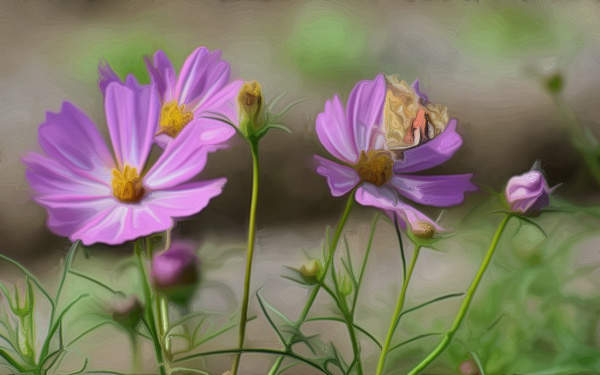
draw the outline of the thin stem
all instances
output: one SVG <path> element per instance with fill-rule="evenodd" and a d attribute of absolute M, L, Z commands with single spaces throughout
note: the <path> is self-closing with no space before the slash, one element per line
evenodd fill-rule
<path fill-rule="evenodd" d="M 314 368 L 327 375 L 332 375 L 325 367 L 321 367 L 320 365 L 300 356 L 297 355 L 291 352 L 264 348 L 247 348 L 243 349 L 235 349 L 217 350 L 208 352 L 204 352 L 192 354 L 178 359 L 173 362 L 177 363 L 196 358 L 200 358 L 206 356 L 237 353 L 243 352 L 248 353 L 258 353 L 285 356 L 295 359 L 304 363 Z"/>
<path fill-rule="evenodd" d="M 403 271 L 403 281 L 406 282 L 407 273 L 406 268 L 406 260 L 404 248 L 400 229 L 397 215 L 394 215 L 394 225 L 397 236 L 399 243 L 399 245 L 401 256 Z"/>
<path fill-rule="evenodd" d="M 238 349 L 243 349 L 245 337 L 250 291 L 252 264 L 255 243 L 256 223 L 256 218 L 259 184 L 259 166 L 258 141 L 250 141 L 251 153 L 252 153 L 253 171 L 252 191 L 248 233 L 248 242 L 244 286 L 244 291 L 241 312 L 238 341 Z M 233 375 L 237 375 L 242 352 L 240 351 L 235 355 L 231 373 Z"/>
<path fill-rule="evenodd" d="M 366 251 L 356 287 L 355 295 L 354 299 L 352 303 L 352 311 L 351 311 L 353 318 L 356 310 L 356 305 L 358 300 L 358 296 L 361 288 L 367 264 L 371 250 L 375 232 L 377 220 L 379 219 L 379 214 L 376 214 L 372 220 L 370 232 Z"/>
<path fill-rule="evenodd" d="M 296 322 L 297 328 L 299 329 L 310 311 L 322 286 L 322 281 L 326 276 L 333 259 L 333 256 L 346 223 L 353 205 L 354 201 L 355 190 L 353 190 L 348 197 L 345 208 L 336 228 L 336 231 L 332 240 L 329 245 L 329 249 L 326 261 L 320 281 L 313 289 L 307 301 Z M 282 362 L 278 360 L 272 367 L 269 374 L 276 374 Z M 293 338 L 292 336 L 288 341 L 289 344 Z"/>
<path fill-rule="evenodd" d="M 384 370 L 385 360 L 388 353 L 397 326 L 398 318 L 402 312 L 404 305 L 407 290 L 420 250 L 420 245 L 416 245 L 407 273 L 404 276 L 404 282 L 393 314 L 391 319 L 386 338 L 382 348 L 376 371 L 376 375 L 382 375 Z"/>
<path fill-rule="evenodd" d="M 508 222 L 512 216 L 511 214 L 506 214 L 499 226 L 493 238 L 487 253 L 475 277 L 468 290 L 461 306 L 452 326 L 444 335 L 437 347 L 408 374 L 411 375 L 415 375 L 422 371 L 440 355 L 450 343 L 454 335 L 460 326 L 468 310 L 474 295 L 489 264 L 497 247 L 502 234 Z"/>
<path fill-rule="evenodd" d="M 144 307 L 145 305 L 144 323 L 148 329 L 152 340 L 158 366 L 159 366 L 160 375 L 167 375 L 164 362 L 161 342 L 157 328 L 152 304 L 154 295 L 151 289 L 142 253 L 140 241 L 136 241 L 134 246 L 135 248 L 136 258 L 144 293 L 145 300 Z"/>

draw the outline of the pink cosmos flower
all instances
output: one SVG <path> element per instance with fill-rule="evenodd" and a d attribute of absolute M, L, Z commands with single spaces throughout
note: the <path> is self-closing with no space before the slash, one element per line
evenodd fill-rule
<path fill-rule="evenodd" d="M 235 130 L 226 125 L 213 122 L 201 122 L 192 127 L 186 127 L 151 167 L 146 165 L 160 111 L 160 100 L 156 90 L 150 86 L 140 86 L 131 75 L 124 84 L 113 82 L 105 86 L 105 115 L 114 152 L 114 158 L 93 122 L 79 109 L 69 102 L 64 102 L 60 113 L 47 113 L 46 122 L 40 125 L 38 141 L 45 154 L 30 153 L 23 160 L 27 168 L 26 177 L 35 194 L 33 199 L 48 210 L 48 227 L 57 234 L 67 236 L 73 241 L 80 240 L 87 245 L 99 242 L 113 245 L 166 230 L 174 225 L 174 219 L 193 215 L 206 207 L 210 199 L 220 194 L 225 183 L 226 178 L 197 182 L 189 181 L 204 169 L 208 153 L 224 147 L 222 143 L 235 134 Z"/>
<path fill-rule="evenodd" d="M 326 178 L 333 196 L 342 196 L 358 186 L 355 197 L 360 204 L 377 207 L 395 215 L 405 230 L 409 224 L 414 234 L 428 236 L 442 228 L 418 210 L 403 201 L 404 197 L 420 204 L 441 207 L 452 206 L 463 202 L 466 193 L 477 189 L 471 182 L 472 174 L 439 176 L 413 175 L 406 173 L 419 172 L 446 162 L 461 147 L 462 139 L 456 132 L 456 119 L 449 119 L 446 107 L 429 103 L 426 97 L 419 92 L 418 80 L 411 86 L 393 76 L 378 75 L 376 79 L 359 82 L 352 91 L 345 109 L 337 95 L 326 103 L 324 112 L 320 113 L 316 121 L 316 131 L 320 141 L 330 154 L 339 160 L 335 162 L 316 155 L 319 165 L 316 172 Z"/>
<path fill-rule="evenodd" d="M 153 61 L 146 59 L 146 65 L 152 81 L 159 93 L 161 110 L 155 129 L 155 140 L 158 145 L 163 148 L 179 135 L 184 128 L 199 122 L 219 122 L 205 117 L 212 117 L 211 113 L 221 114 L 233 122 L 237 122 L 237 115 L 235 101 L 243 81 L 239 79 L 228 84 L 230 77 L 230 67 L 228 63 L 221 59 L 221 51 L 210 52 L 206 47 L 199 47 L 187 57 L 178 76 L 172 64 L 164 52 L 159 50 L 155 53 Z M 103 93 L 110 82 L 119 81 L 118 77 L 106 62 L 99 66 L 100 79 L 99 86 Z"/>

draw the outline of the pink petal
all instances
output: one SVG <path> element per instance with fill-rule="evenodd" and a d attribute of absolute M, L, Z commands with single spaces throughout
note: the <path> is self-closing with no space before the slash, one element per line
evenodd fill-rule
<path fill-rule="evenodd" d="M 106 94 L 106 89 L 110 83 L 116 82 L 121 83 L 119 76 L 114 72 L 106 60 L 101 60 L 98 69 L 99 75 L 98 82 L 98 86 L 103 96 Z"/>
<path fill-rule="evenodd" d="M 72 234 L 70 237 L 71 241 L 81 240 L 84 245 L 90 245 L 98 242 L 112 245 L 116 245 L 155 233 L 164 231 L 172 227 L 173 223 L 172 219 L 168 216 L 158 215 L 154 213 L 150 207 L 142 202 L 138 204 L 127 204 L 119 203 L 112 206 L 99 213 L 91 220 Z"/>
<path fill-rule="evenodd" d="M 189 180 L 202 171 L 205 165 L 208 153 L 213 152 L 227 147 L 223 143 L 235 134 L 235 128 L 218 121 L 203 119 L 196 119 L 188 124 L 175 139 L 166 148 L 161 156 L 146 175 L 144 185 L 155 191 L 171 188 Z"/>
<path fill-rule="evenodd" d="M 396 192 L 392 189 L 386 186 L 378 187 L 371 184 L 364 184 L 358 188 L 355 197 L 356 201 L 362 205 L 376 207 L 398 216 L 401 225 L 404 229 L 408 224 L 412 228 L 419 228 L 418 222 L 426 222 L 434 227 L 438 231 L 444 230 L 438 224 L 416 209 L 406 204 L 399 199 Z"/>
<path fill-rule="evenodd" d="M 380 74 L 376 79 L 362 81 L 356 84 L 352 91 L 348 100 L 347 107 L 346 120 L 353 131 L 355 143 L 358 150 L 368 150 L 372 148 L 373 137 L 375 133 L 381 132 L 383 110 L 387 87 L 384 75 Z"/>
<path fill-rule="evenodd" d="M 104 211 L 115 205 L 115 201 L 113 197 L 95 198 L 85 198 L 65 200 L 63 196 L 44 196 L 35 198 L 36 202 L 46 208 L 47 212 L 47 226 L 55 233 L 62 236 L 70 236 L 95 218 Z"/>
<path fill-rule="evenodd" d="M 441 207 L 446 207 L 459 204 L 464 201 L 466 192 L 476 191 L 477 187 L 471 182 L 472 174 L 463 174 L 459 175 L 433 176 L 414 176 L 408 175 L 394 176 L 390 182 L 397 190 L 402 195 L 418 203 L 426 205 Z"/>
<path fill-rule="evenodd" d="M 243 80 L 236 80 L 227 85 L 210 97 L 207 98 L 195 112 L 195 117 L 208 116 L 215 116 L 209 112 L 220 114 L 224 116 L 232 122 L 237 125 L 239 121 L 238 118 L 237 107 L 236 100 L 237 102 L 237 97 L 243 83 Z"/>
<path fill-rule="evenodd" d="M 66 200 L 72 199 L 74 197 L 105 197 L 111 195 L 110 182 L 110 174 L 108 170 L 104 177 L 105 181 L 101 182 L 83 177 L 73 172 L 55 159 L 33 153 L 31 153 L 22 159 L 26 167 L 26 177 L 31 187 L 36 193 L 41 195 L 64 196 Z"/>
<path fill-rule="evenodd" d="M 320 164 L 316 171 L 319 174 L 326 177 L 332 196 L 338 197 L 344 195 L 350 191 L 360 182 L 360 178 L 354 169 L 350 167 L 341 165 L 332 161 L 323 158 L 315 154 L 315 158 Z"/>
<path fill-rule="evenodd" d="M 70 236 L 73 241 L 79 239 L 87 246 L 97 242 L 114 245 L 164 231 L 172 227 L 174 223 L 173 219 L 193 215 L 206 207 L 210 199 L 220 194 L 225 183 L 225 178 L 216 180 L 192 183 L 163 191 L 150 192 L 143 200 L 136 204 L 127 204 L 118 202 L 98 213 L 89 221 Z"/>
<path fill-rule="evenodd" d="M 336 94 L 332 99 L 327 101 L 323 112 L 319 114 L 316 120 L 316 132 L 320 141 L 329 153 L 340 160 L 353 164 L 358 160 L 358 152 L 354 138 L 354 133 L 352 128 L 346 120 L 343 106 L 338 96 Z"/>
<path fill-rule="evenodd" d="M 195 182 L 164 190 L 151 193 L 147 200 L 147 204 L 155 214 L 159 215 L 179 218 L 192 215 L 204 209 L 208 204 L 211 199 L 221 194 L 226 181 L 225 177 L 209 181 Z"/>
<path fill-rule="evenodd" d="M 159 93 L 160 97 L 163 102 L 169 102 L 175 99 L 175 88 L 177 80 L 177 75 L 170 60 L 162 50 L 158 50 L 154 56 L 153 63 L 146 58 L 145 61 L 149 74 Z"/>
<path fill-rule="evenodd" d="M 115 83 L 108 85 L 105 101 L 105 109 L 109 131 L 119 166 L 130 165 L 137 168 L 140 173 L 144 166 L 152 145 L 153 136 L 156 130 L 160 108 L 160 104 L 156 90 L 150 86 L 140 86 L 133 76 L 129 76 L 125 85 Z"/>
<path fill-rule="evenodd" d="M 451 119 L 446 129 L 439 135 L 432 140 L 425 143 L 417 147 L 404 151 L 404 160 L 394 165 L 394 171 L 398 173 L 416 172 L 432 168 L 445 162 L 450 159 L 462 144 L 462 139 L 456 131 L 457 122 L 455 119 Z"/>
<path fill-rule="evenodd" d="M 227 84 L 229 79 L 230 65 L 225 61 L 221 60 L 221 51 L 217 50 L 211 53 L 206 47 L 200 47 L 195 50 L 186 60 L 180 72 L 176 87 L 176 94 L 180 104 L 185 104 L 191 109 L 195 109 L 203 102 L 210 98 Z"/>
<path fill-rule="evenodd" d="M 75 173 L 88 179 L 103 181 L 106 171 L 115 167 L 114 162 L 103 139 L 91 120 L 81 111 L 69 102 L 64 102 L 60 113 L 47 113 L 46 122 L 40 125 L 38 140 L 42 148 L 50 157 L 55 159 Z"/>

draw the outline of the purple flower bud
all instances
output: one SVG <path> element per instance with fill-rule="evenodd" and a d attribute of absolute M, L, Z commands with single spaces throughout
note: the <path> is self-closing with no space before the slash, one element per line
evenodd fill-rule
<path fill-rule="evenodd" d="M 505 191 L 505 196 L 511 210 L 522 215 L 527 215 L 538 212 L 543 208 L 549 204 L 549 198 L 552 191 L 548 186 L 542 173 L 537 169 L 535 164 L 533 169 L 526 173 L 521 175 L 512 177 L 508 182 Z"/>
<path fill-rule="evenodd" d="M 151 269 L 151 277 L 156 289 L 172 298 L 176 301 L 183 302 L 191 295 L 199 279 L 199 260 L 196 254 L 188 244 L 180 242 L 174 242 L 169 249 L 153 257 Z"/>

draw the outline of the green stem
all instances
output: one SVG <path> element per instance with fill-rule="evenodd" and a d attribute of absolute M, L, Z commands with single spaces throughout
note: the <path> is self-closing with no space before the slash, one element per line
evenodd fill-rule
<path fill-rule="evenodd" d="M 143 290 L 144 292 L 145 305 L 144 322 L 150 333 L 157 362 L 159 367 L 160 375 L 166 375 L 167 373 L 163 356 L 163 349 L 162 347 L 159 333 L 157 329 L 157 323 L 154 316 L 153 305 L 154 298 L 155 296 L 151 288 L 144 261 L 140 241 L 136 241 L 135 245 L 135 250 L 138 268 L 140 273 Z"/>
<path fill-rule="evenodd" d="M 238 342 L 238 348 L 241 350 L 235 356 L 232 368 L 231 375 L 236 375 L 238 371 L 240 361 L 245 338 L 249 299 L 253 256 L 255 243 L 256 225 L 256 218 L 259 184 L 259 167 L 258 140 L 252 141 L 251 139 L 250 144 L 252 156 L 253 168 L 252 192 L 248 232 L 248 243 L 246 261 L 243 301 L 242 302 Z"/>
<path fill-rule="evenodd" d="M 451 328 L 446 332 L 437 347 L 408 374 L 411 375 L 415 375 L 422 371 L 440 355 L 450 343 L 454 335 L 460 326 L 468 310 L 474 295 L 498 245 L 501 236 L 506 226 L 512 215 L 510 214 L 506 214 L 499 226 L 493 238 L 487 253 L 475 277 L 468 290 L 458 313 Z"/>
<path fill-rule="evenodd" d="M 349 216 L 354 200 L 355 190 L 353 190 L 348 197 L 344 211 L 336 228 L 336 231 L 330 245 L 324 269 L 318 284 L 314 287 L 304 307 L 296 321 L 297 327 L 299 329 L 305 320 L 313 305 L 320 290 L 322 283 L 322 281 L 325 277 L 332 262 L 334 253 L 337 247 L 341 234 Z M 269 372 L 269 375 L 276 374 L 282 361 L 277 360 Z M 292 336 L 287 344 L 288 346 L 293 338 Z"/>
<path fill-rule="evenodd" d="M 403 285 L 393 314 L 390 323 L 385 341 L 382 348 L 376 371 L 376 375 L 382 375 L 384 370 L 385 360 L 388 353 L 398 323 L 398 319 L 403 309 L 407 290 L 421 247 L 420 245 L 416 245 L 415 248 L 410 265 L 404 277 Z"/>

